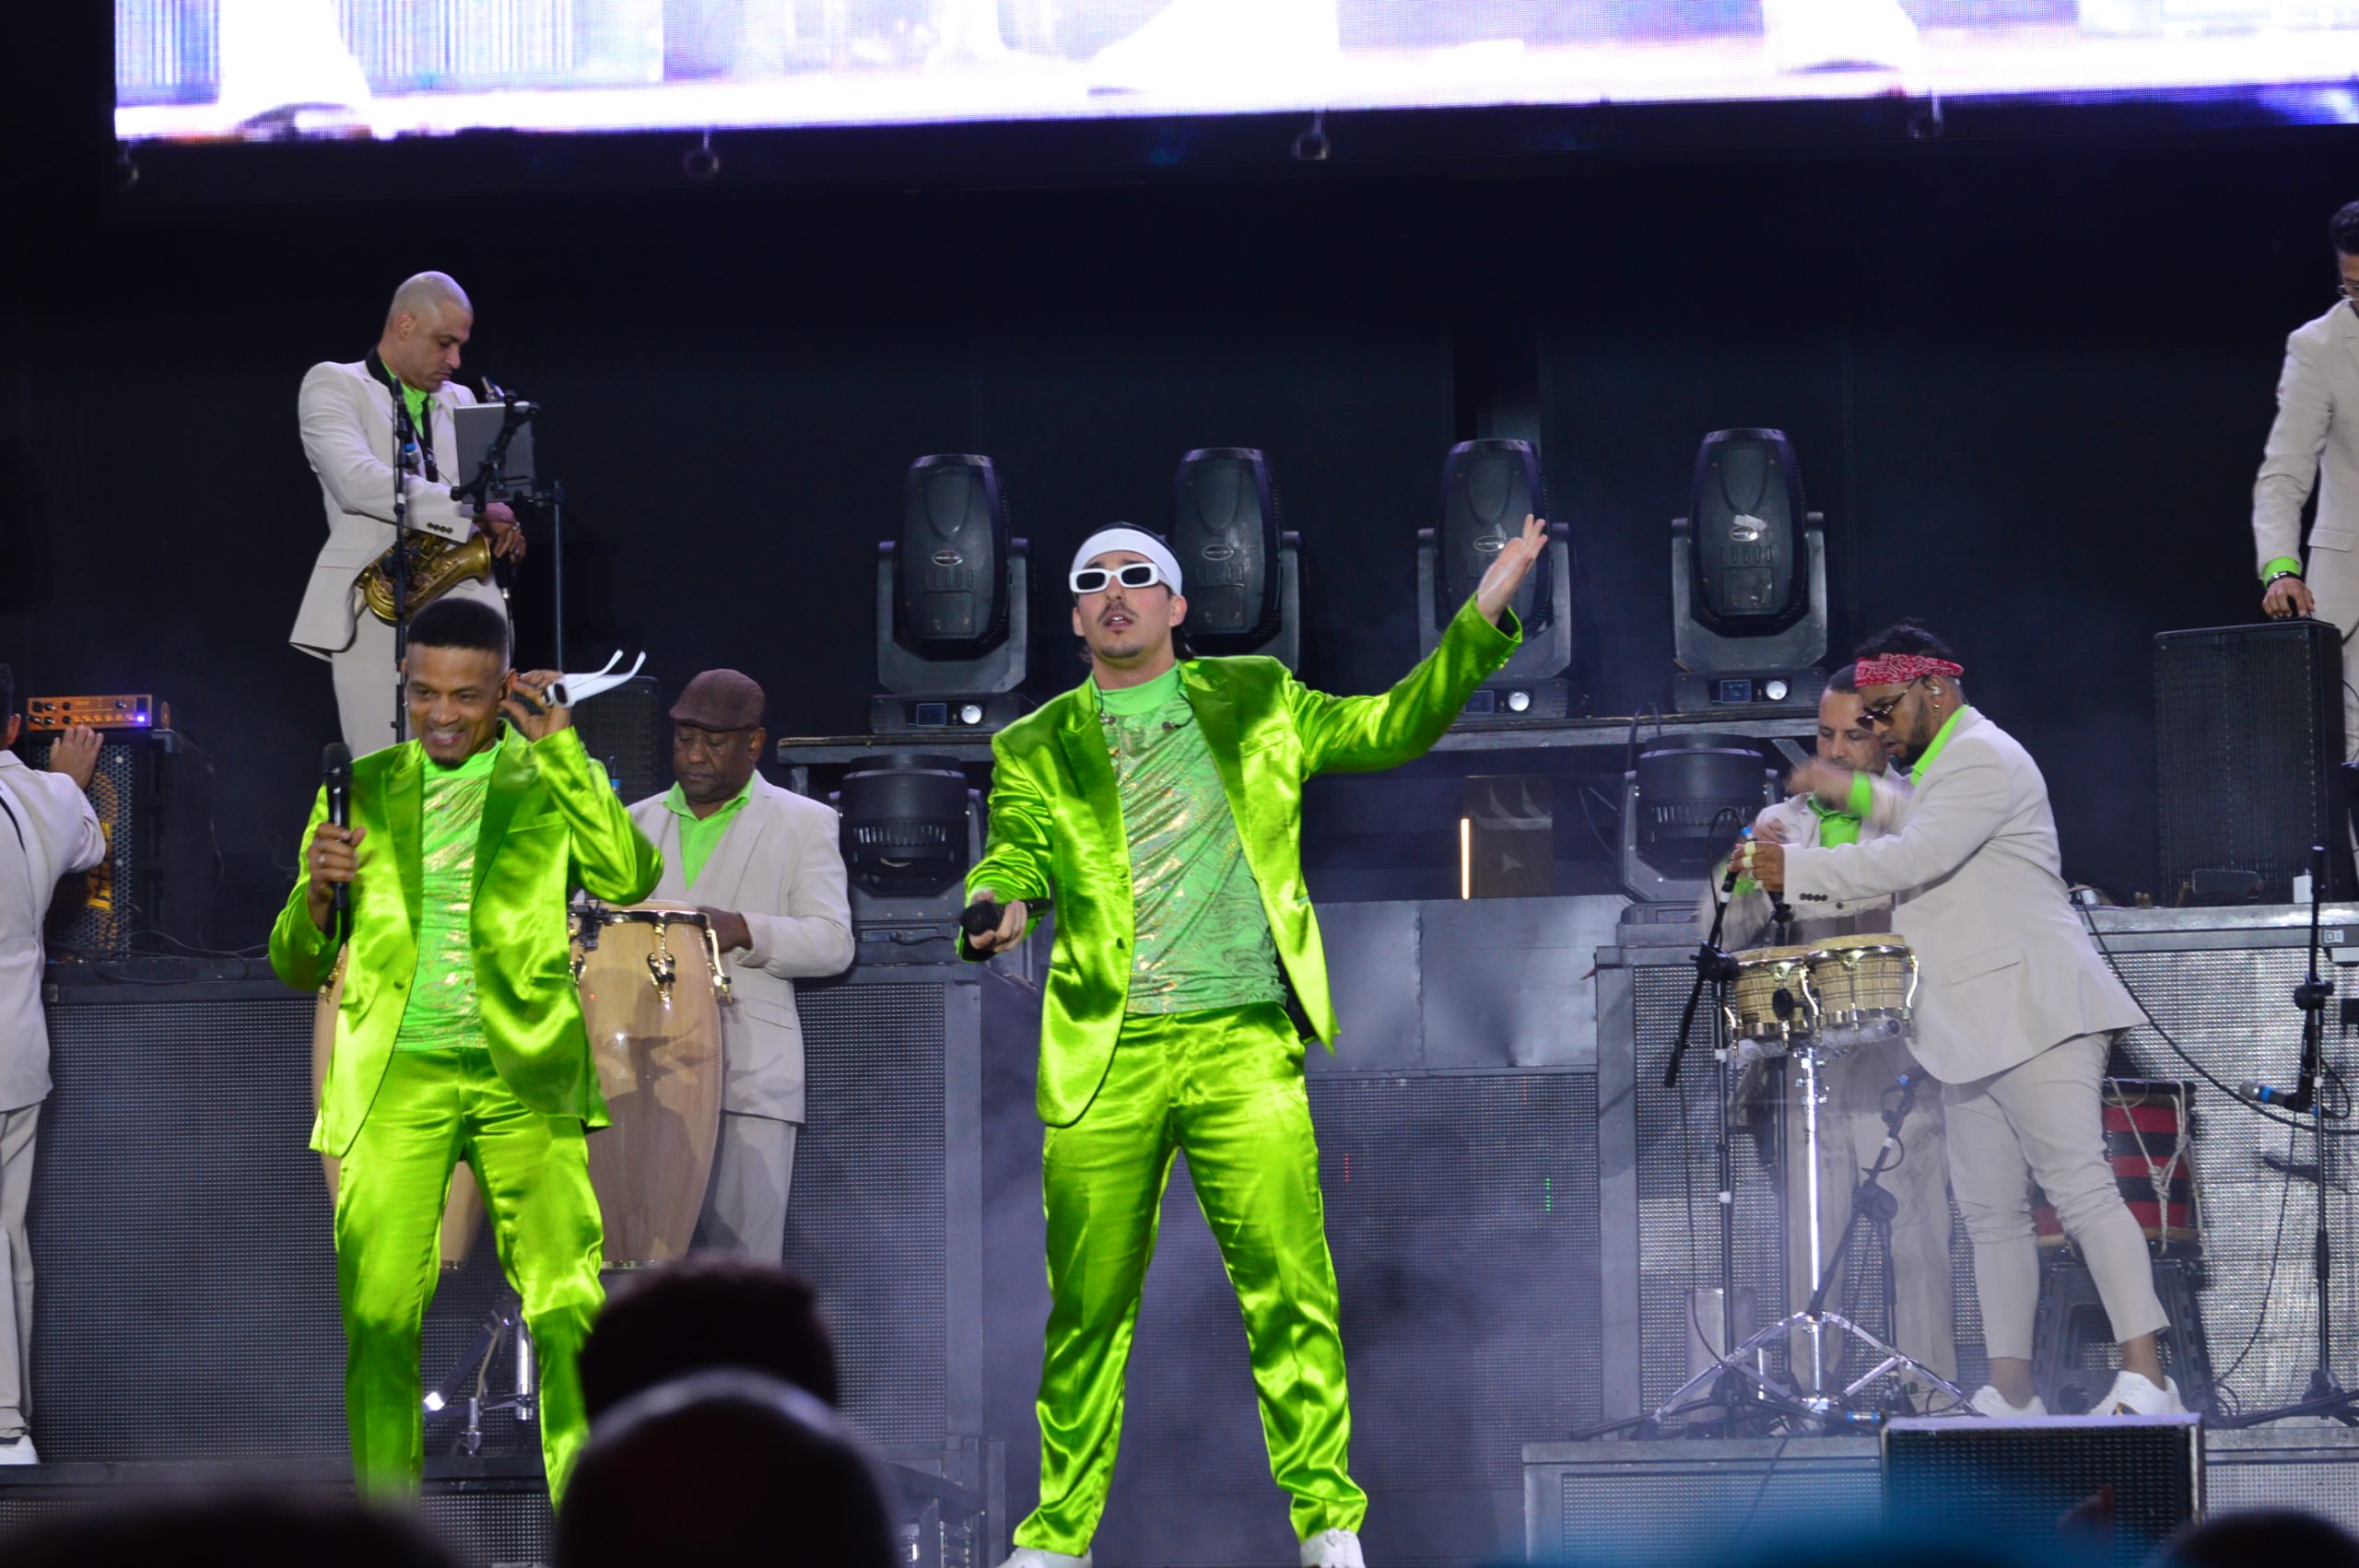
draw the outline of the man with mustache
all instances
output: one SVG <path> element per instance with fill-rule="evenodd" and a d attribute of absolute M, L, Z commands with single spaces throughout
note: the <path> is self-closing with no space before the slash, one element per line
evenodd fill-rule
<path fill-rule="evenodd" d="M 603 1222 L 587 1167 L 585 1132 L 608 1122 L 569 963 L 568 901 L 577 889 L 616 905 L 639 902 L 655 885 L 663 867 L 551 694 L 557 673 L 510 671 L 507 623 L 489 606 L 454 598 L 429 605 L 414 619 L 404 683 L 413 740 L 361 757 L 352 767 L 349 827 L 330 824 L 324 790 L 313 809 L 299 878 L 269 938 L 272 968 L 286 984 L 308 990 L 325 986 L 347 944 L 345 981 L 311 1148 L 341 1160 L 334 1221 L 338 1287 L 347 1340 L 346 1395 L 356 1479 L 364 1493 L 415 1492 L 423 1469 L 421 1325 L 439 1274 L 439 1233 L 454 1164 L 466 1160 L 483 1194 L 503 1269 L 521 1298 L 541 1365 L 540 1422 L 545 1470 L 554 1498 L 587 1433 L 575 1356 L 602 1302 Z M 350 886 L 348 917 L 336 915 L 336 885 Z"/>
<path fill-rule="evenodd" d="M 1173 640 L 1188 612 L 1180 564 L 1161 538 L 1121 525 L 1093 534 L 1072 561 L 1073 628 L 1089 651 L 1091 677 L 995 737 L 990 848 L 967 879 L 970 896 L 1000 916 L 992 929 L 964 941 L 969 956 L 988 956 L 1024 941 L 1037 900 L 1054 898 L 1056 946 L 1046 986 L 1038 1082 L 1051 1304 L 1038 1406 L 1042 1445 L 1040 1505 L 1017 1527 L 1008 1568 L 1086 1568 L 1115 1462 L 1131 1340 L 1173 1155 L 1181 1152 L 1242 1308 L 1273 1476 L 1286 1492 L 1305 1568 L 1364 1568 L 1358 1535 L 1368 1500 L 1348 1473 L 1349 1412 L 1337 1300 L 1302 1064 L 1307 1034 L 1332 1044 L 1336 1029 L 1320 940 L 1299 868 L 1303 781 L 1320 771 L 1373 771 L 1414 760 L 1439 739 L 1479 683 L 1508 659 L 1521 635 L 1508 603 L 1547 541 L 1545 523 L 1527 517 L 1426 660 L 1382 696 L 1336 698 L 1307 688 L 1271 658 L 1181 659 Z"/>

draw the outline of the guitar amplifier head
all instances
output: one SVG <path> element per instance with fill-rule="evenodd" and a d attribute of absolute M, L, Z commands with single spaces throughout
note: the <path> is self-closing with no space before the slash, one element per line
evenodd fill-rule
<path fill-rule="evenodd" d="M 2161 903 L 2188 902 L 2200 872 L 2252 872 L 2260 880 L 2255 902 L 2291 902 L 2293 878 L 2309 872 L 2313 844 L 2329 848 L 2326 897 L 2350 897 L 2354 883 L 2340 779 L 2345 744 L 2341 639 L 2333 625 L 2310 619 L 2160 633 L 2154 639 Z"/>

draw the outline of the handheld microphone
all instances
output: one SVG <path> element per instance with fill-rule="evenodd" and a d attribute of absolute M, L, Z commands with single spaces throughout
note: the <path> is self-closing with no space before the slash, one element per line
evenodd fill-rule
<path fill-rule="evenodd" d="M 1003 906 L 998 901 L 979 899 L 967 907 L 957 919 L 961 930 L 970 939 L 981 936 L 994 930 L 1002 921 Z M 1053 907 L 1052 898 L 1044 896 L 1018 900 L 1026 904 L 1028 913 L 1046 914 Z"/>
<path fill-rule="evenodd" d="M 339 742 L 328 744 L 323 751 L 323 774 L 329 824 L 341 830 L 350 826 L 350 796 L 352 778 L 352 755 L 348 746 Z M 341 882 L 334 884 L 332 895 L 334 937 L 340 941 L 348 933 L 350 916 L 350 884 Z"/>
<path fill-rule="evenodd" d="M 2236 1097 L 2251 1104 L 2275 1106 L 2294 1110 L 2306 1109 L 2307 1099 L 2298 1089 L 2288 1089 L 2254 1081 L 2243 1081 L 2237 1085 Z"/>

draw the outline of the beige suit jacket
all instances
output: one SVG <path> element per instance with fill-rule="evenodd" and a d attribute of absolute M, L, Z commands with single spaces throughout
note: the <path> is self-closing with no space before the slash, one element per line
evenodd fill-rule
<path fill-rule="evenodd" d="M 2333 309 L 2289 335 L 2277 393 L 2279 405 L 2255 486 L 2252 519 L 2257 568 L 2279 557 L 2303 559 L 2302 511 L 2315 484 L 2318 507 L 2309 532 L 2306 579 L 2318 600 L 2318 614 L 2336 623 L 2348 638 L 2359 619 L 2359 310 L 2340 302 Z"/>
<path fill-rule="evenodd" d="M 634 821 L 663 855 L 663 874 L 651 897 L 739 912 L 745 919 L 754 945 L 724 955 L 734 996 L 723 1007 L 724 1111 L 801 1124 L 804 1117 L 804 1058 L 792 980 L 838 975 L 851 965 L 854 948 L 836 811 L 822 803 L 774 786 L 757 775 L 749 797 L 691 883 L 686 880 L 677 816 L 667 808 L 664 796 L 649 797 L 629 808 Z"/>
<path fill-rule="evenodd" d="M 352 587 L 361 572 L 394 541 L 392 392 L 369 374 L 366 364 L 323 362 L 306 374 L 299 398 L 301 438 L 308 461 L 320 482 L 328 531 L 288 639 L 296 648 L 323 658 L 351 646 L 356 629 Z M 450 497 L 457 446 L 452 409 L 476 400 L 454 380 L 436 394 L 431 404 L 432 444 L 444 478 L 438 483 L 409 474 L 403 488 L 409 528 L 462 543 L 475 532 L 472 512 Z"/>
<path fill-rule="evenodd" d="M 1837 901 L 1895 896 L 1894 927 L 1910 942 L 1919 962 L 1915 1053 L 1942 1082 L 1969 1082 L 2011 1068 L 2072 1036 L 2134 1027 L 2144 1016 L 2094 946 L 2070 900 L 2044 777 L 2025 750 L 1997 725 L 1969 708 L 1911 795 L 1878 796 L 1876 815 L 1895 814 L 1891 836 L 1849 846 L 1790 849 L 1786 857 L 1788 901 L 1803 917 Z"/>

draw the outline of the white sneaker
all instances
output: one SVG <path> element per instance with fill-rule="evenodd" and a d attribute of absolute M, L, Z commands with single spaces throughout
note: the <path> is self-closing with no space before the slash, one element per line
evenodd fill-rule
<path fill-rule="evenodd" d="M 1357 1535 L 1350 1530 L 1331 1528 L 1300 1543 L 1300 1563 L 1303 1568 L 1366 1568 Z"/>
<path fill-rule="evenodd" d="M 2105 1397 L 2093 1408 L 2091 1413 L 2105 1415 L 2160 1415 L 2183 1413 L 2185 1410 L 2175 1382 L 2166 1375 L 2160 1388 L 2143 1375 L 2125 1370 L 2119 1373 Z"/>
<path fill-rule="evenodd" d="M 12 1440 L 0 1444 L 0 1466 L 31 1466 L 41 1462 L 29 1433 L 26 1433 Z"/>
<path fill-rule="evenodd" d="M 1033 1548 L 1019 1547 L 1001 1564 L 1001 1568 L 1093 1568 L 1089 1553 L 1075 1556 Z"/>
<path fill-rule="evenodd" d="M 2043 1398 L 2036 1393 L 2027 1405 L 2017 1406 L 2007 1400 L 1993 1385 L 1986 1384 L 1977 1390 L 1969 1401 L 1969 1408 L 1977 1414 L 1994 1419 L 2029 1419 L 2045 1418 L 2048 1413 Z"/>

